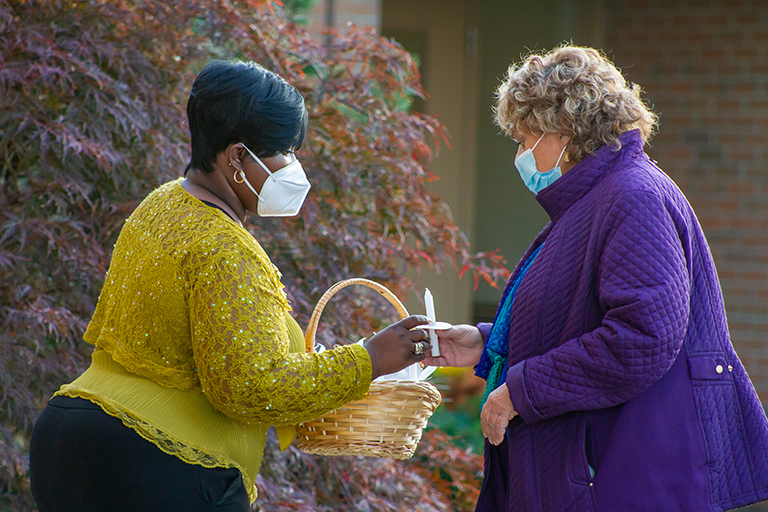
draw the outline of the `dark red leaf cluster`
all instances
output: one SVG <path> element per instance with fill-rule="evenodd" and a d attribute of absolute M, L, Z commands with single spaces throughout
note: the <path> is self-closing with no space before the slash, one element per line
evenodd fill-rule
<path fill-rule="evenodd" d="M 292 510 L 302 512 L 364 510 L 396 512 L 407 510 L 426 512 L 450 511 L 461 512 L 474 510 L 482 481 L 482 456 L 454 446 L 450 437 L 436 429 L 429 429 L 425 433 L 413 458 L 406 461 L 358 457 L 320 457 L 304 454 L 292 446 L 282 455 L 275 442 L 268 443 L 262 470 L 257 479 L 259 495 L 255 505 L 256 509 L 265 512 Z"/>

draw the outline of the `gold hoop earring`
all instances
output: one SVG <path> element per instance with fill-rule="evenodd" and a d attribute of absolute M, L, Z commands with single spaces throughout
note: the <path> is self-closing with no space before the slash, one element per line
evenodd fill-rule
<path fill-rule="evenodd" d="M 244 182 L 245 180 L 245 176 L 243 171 L 241 170 L 236 170 L 234 173 L 233 178 L 234 182 L 239 184 Z M 238 181 L 238 177 L 240 178 Z"/>
<path fill-rule="evenodd" d="M 564 157 L 564 161 L 567 163 L 570 162 L 570 158 L 568 153 L 565 153 Z"/>

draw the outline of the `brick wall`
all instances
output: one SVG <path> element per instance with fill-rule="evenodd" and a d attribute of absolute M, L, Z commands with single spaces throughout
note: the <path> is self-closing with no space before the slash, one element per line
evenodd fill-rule
<path fill-rule="evenodd" d="M 660 130 L 648 152 L 677 183 L 689 199 L 706 233 L 718 270 L 725 300 L 732 340 L 764 403 L 768 401 L 768 0 L 717 1 L 713 0 L 607 0 L 607 31 L 605 48 L 628 79 L 642 86 L 655 111 L 661 115 Z"/>

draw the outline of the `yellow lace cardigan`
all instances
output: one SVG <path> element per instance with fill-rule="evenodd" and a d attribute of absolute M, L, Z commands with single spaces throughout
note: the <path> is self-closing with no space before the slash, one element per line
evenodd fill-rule
<path fill-rule="evenodd" d="M 162 185 L 145 199 L 125 223 L 114 249 L 111 263 L 95 312 L 83 338 L 96 346 L 89 369 L 71 384 L 64 385 L 56 394 L 89 399 L 164 451 L 190 463 L 210 467 L 237 467 L 241 472 L 252 502 L 256 496 L 254 481 L 260 466 L 268 425 L 294 425 L 366 395 L 371 381 L 371 362 L 366 350 L 360 345 L 345 346 L 321 353 L 305 353 L 301 330 L 292 318 L 279 273 L 257 241 L 222 212 L 205 205 L 182 188 L 179 180 Z"/>

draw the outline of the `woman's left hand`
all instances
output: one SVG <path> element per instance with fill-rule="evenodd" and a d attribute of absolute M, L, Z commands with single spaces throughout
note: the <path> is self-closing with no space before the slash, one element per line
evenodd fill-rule
<path fill-rule="evenodd" d="M 511 401 L 506 383 L 505 382 L 489 394 L 481 412 L 481 427 L 484 435 L 492 445 L 498 445 L 503 441 L 507 425 L 517 414 Z"/>

